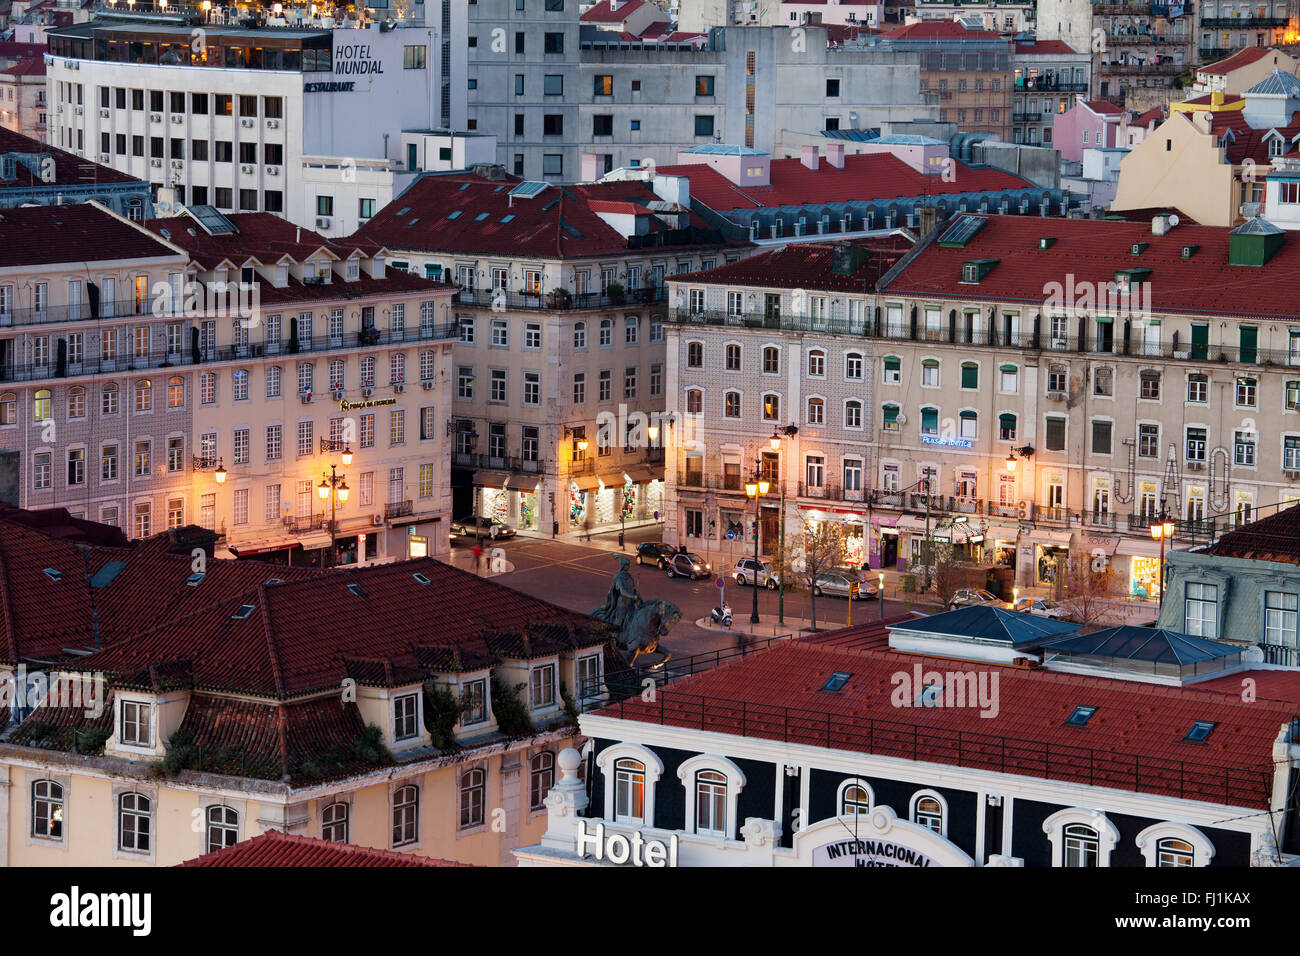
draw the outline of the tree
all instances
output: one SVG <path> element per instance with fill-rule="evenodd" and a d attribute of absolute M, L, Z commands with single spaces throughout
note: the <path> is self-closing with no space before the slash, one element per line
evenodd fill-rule
<path fill-rule="evenodd" d="M 841 524 L 829 521 L 805 522 L 803 531 L 795 537 L 792 548 L 800 554 L 792 564 L 797 570 L 797 580 L 808 588 L 810 594 L 811 620 L 812 629 L 816 631 L 816 602 L 817 580 L 821 574 L 838 566 L 841 562 L 843 547 Z"/>
<path fill-rule="evenodd" d="M 938 597 L 945 608 L 958 590 L 966 585 L 966 569 L 969 562 L 966 556 L 949 542 L 941 541 L 934 541 L 931 548 L 933 567 L 933 586 Z"/>
<path fill-rule="evenodd" d="M 1069 620 L 1081 625 L 1081 630 L 1086 633 L 1110 624 L 1115 612 L 1113 601 L 1118 591 L 1117 576 L 1108 563 L 1100 562 L 1090 555 L 1071 555 L 1060 580 L 1061 595 L 1060 602 L 1065 609 Z"/>

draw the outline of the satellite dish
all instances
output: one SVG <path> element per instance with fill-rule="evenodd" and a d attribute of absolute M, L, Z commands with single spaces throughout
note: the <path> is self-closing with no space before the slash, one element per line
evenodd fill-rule
<path fill-rule="evenodd" d="M 1176 227 L 1180 222 L 1180 218 L 1176 215 L 1171 215 L 1168 220 L 1170 227 Z"/>
<path fill-rule="evenodd" d="M 896 420 L 899 425 L 907 425 L 907 420 L 906 415 L 901 411 L 896 414 Z"/>

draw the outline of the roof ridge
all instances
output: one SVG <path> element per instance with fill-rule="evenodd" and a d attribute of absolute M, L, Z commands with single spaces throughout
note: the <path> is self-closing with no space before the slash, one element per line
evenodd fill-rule
<path fill-rule="evenodd" d="M 264 630 L 264 636 L 271 667 L 274 687 L 277 696 L 285 696 L 286 692 L 283 681 L 279 657 L 279 652 L 274 639 L 274 629 L 271 619 L 267 590 L 267 585 L 263 584 L 259 588 L 259 594 L 261 598 L 260 616 Z M 282 750 L 285 745 L 282 737 L 281 744 Z M 287 757 L 284 764 L 287 769 Z"/>
<path fill-rule="evenodd" d="M 4 547 L 4 535 L 0 533 L 0 624 L 4 627 L 8 648 L 8 655 L 10 660 L 15 660 L 19 657 L 12 613 L 12 600 L 9 587 L 7 569 L 7 558 Z"/>

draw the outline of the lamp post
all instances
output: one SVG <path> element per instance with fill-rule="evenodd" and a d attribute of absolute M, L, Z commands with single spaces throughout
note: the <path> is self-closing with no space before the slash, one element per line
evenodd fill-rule
<path fill-rule="evenodd" d="M 776 476 L 780 496 L 777 561 L 776 569 L 779 575 L 778 586 L 778 620 L 780 625 L 784 626 L 784 589 L 786 573 L 784 562 L 785 500 L 781 450 L 784 438 L 792 437 L 798 433 L 798 425 L 791 424 L 782 428 L 774 426 L 774 432 L 770 440 L 771 449 L 778 453 Z"/>
<path fill-rule="evenodd" d="M 1160 547 L 1158 574 L 1158 614 L 1163 604 L 1165 568 L 1165 541 L 1173 536 L 1175 528 L 1174 522 L 1166 519 L 1166 514 L 1162 511 L 1160 518 L 1149 527 L 1152 538 L 1159 541 Z"/>
<path fill-rule="evenodd" d="M 751 616 L 751 624 L 756 624 L 760 621 L 758 611 L 758 586 L 757 569 L 759 561 L 759 525 L 761 514 L 760 498 L 768 493 L 771 484 L 760 477 L 761 460 L 756 459 L 753 479 L 745 484 L 745 490 L 747 497 L 753 498 L 755 502 L 755 518 L 753 534 L 754 542 L 754 548 L 755 574 L 753 584 L 753 596 Z"/>
<path fill-rule="evenodd" d="M 885 576 L 882 570 L 878 575 L 878 590 L 877 594 L 878 602 L 879 619 L 884 620 L 884 596 Z"/>
<path fill-rule="evenodd" d="M 330 464 L 330 474 L 324 475 L 317 488 L 320 498 L 330 500 L 330 542 L 328 554 L 330 564 L 333 565 L 334 538 L 336 533 L 336 506 L 338 502 L 346 503 L 350 490 L 346 483 L 345 476 L 337 474 L 336 465 Z M 344 457 L 350 460 L 351 456 L 349 451 Z"/>

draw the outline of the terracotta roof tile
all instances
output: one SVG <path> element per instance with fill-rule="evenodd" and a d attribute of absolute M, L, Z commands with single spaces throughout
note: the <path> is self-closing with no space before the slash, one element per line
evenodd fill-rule
<path fill-rule="evenodd" d="M 1250 47 L 1239 51 L 1226 58 L 1198 69 L 1198 71 L 1209 74 L 1222 75 L 1251 64 L 1272 52 L 1270 48 Z"/>
<path fill-rule="evenodd" d="M 469 865 L 394 851 L 326 841 L 301 835 L 293 835 L 271 830 L 249 839 L 179 864 L 184 867 L 454 867 Z"/>
<path fill-rule="evenodd" d="M 140 182 L 136 178 L 8 129 L 0 127 L 0 154 L 11 153 L 37 154 L 50 156 L 54 163 L 54 177 L 52 181 L 42 178 L 40 167 L 35 173 L 20 163 L 17 170 L 17 178 L 11 182 L 0 181 L 0 188 L 27 187 L 46 187 L 50 185 L 86 186 L 96 183 L 107 184 L 111 183 Z M 6 244 L 0 241 L 0 247 Z M 34 261 L 52 261 L 42 259 Z"/>
<path fill-rule="evenodd" d="M 0 267 L 7 267 L 84 261 L 88 254 L 114 258 L 122 260 L 173 257 L 177 253 L 132 224 L 116 217 L 94 203 L 78 203 L 59 206 L 40 206 L 9 208 L 0 211 Z M 0 141 L 5 132 L 0 129 Z"/>
<path fill-rule="evenodd" d="M 1236 529 L 1227 532 L 1199 553 L 1223 557 L 1251 559 L 1293 564 L 1300 564 L 1300 505 L 1281 511 Z"/>

